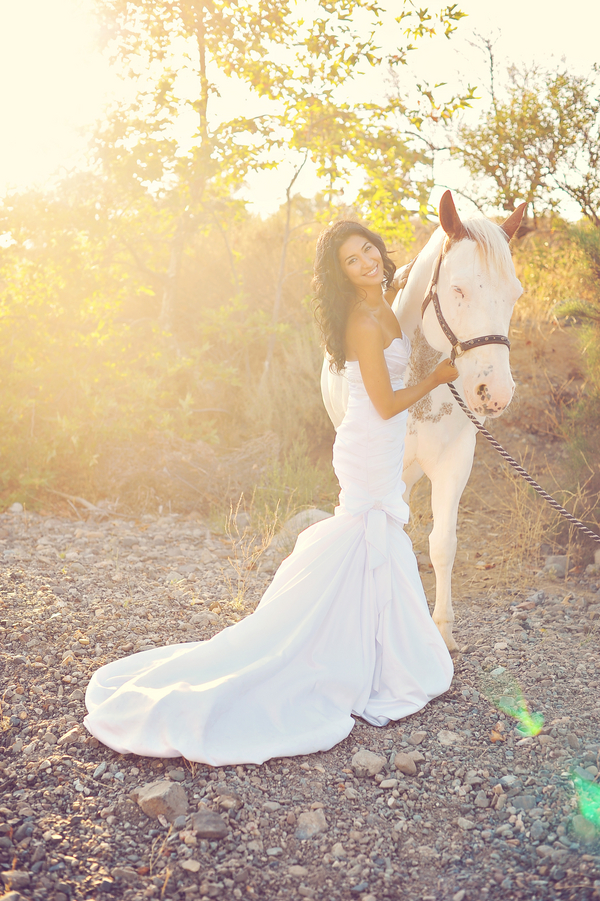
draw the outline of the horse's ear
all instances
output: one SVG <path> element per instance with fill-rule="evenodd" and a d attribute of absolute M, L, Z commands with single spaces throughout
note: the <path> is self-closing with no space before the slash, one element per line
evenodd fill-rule
<path fill-rule="evenodd" d="M 526 209 L 527 203 L 521 203 L 515 210 L 506 220 L 501 227 L 510 241 L 519 228 Z"/>
<path fill-rule="evenodd" d="M 448 189 L 443 195 L 440 201 L 439 210 L 439 217 L 441 226 L 451 240 L 459 240 L 465 237 L 467 233 L 457 213 L 451 192 Z"/>

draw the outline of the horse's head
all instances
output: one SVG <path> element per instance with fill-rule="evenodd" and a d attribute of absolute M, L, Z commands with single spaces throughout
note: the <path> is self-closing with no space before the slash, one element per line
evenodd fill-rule
<path fill-rule="evenodd" d="M 440 204 L 440 222 L 445 234 L 429 297 L 435 301 L 424 306 L 423 327 L 428 344 L 446 355 L 456 338 L 459 343 L 455 349 L 457 366 L 461 377 L 467 405 L 478 415 L 493 417 L 500 415 L 512 399 L 514 384 L 510 371 L 507 335 L 513 308 L 522 291 L 513 266 L 508 244 L 520 224 L 525 208 L 524 203 L 500 226 L 482 218 L 460 221 L 449 190 L 444 195 Z"/>

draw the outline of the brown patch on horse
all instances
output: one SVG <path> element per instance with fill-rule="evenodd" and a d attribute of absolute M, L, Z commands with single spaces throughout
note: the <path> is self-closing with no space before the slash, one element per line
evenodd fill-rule
<path fill-rule="evenodd" d="M 406 387 L 414 386 L 425 379 L 433 370 L 443 355 L 431 347 L 425 339 L 422 329 L 419 325 L 413 336 L 411 344 L 410 367 L 410 374 Z M 451 403 L 443 403 L 437 413 L 433 414 L 433 404 L 430 393 L 410 408 L 409 430 L 412 435 L 416 432 L 415 422 L 430 422 L 437 423 L 445 416 L 451 414 L 453 407 Z"/>

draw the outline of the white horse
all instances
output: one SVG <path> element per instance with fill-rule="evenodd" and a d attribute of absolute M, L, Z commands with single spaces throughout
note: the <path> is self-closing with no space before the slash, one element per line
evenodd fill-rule
<path fill-rule="evenodd" d="M 523 291 L 515 273 L 508 244 L 520 224 L 526 205 L 522 204 L 501 227 L 482 217 L 460 221 L 449 190 L 442 197 L 439 211 L 440 225 L 409 269 L 399 270 L 394 279 L 394 289 L 401 287 L 392 306 L 403 332 L 408 335 L 413 345 L 404 383 L 409 386 L 422 380 L 443 356 L 455 356 L 460 378 L 453 382 L 473 413 L 483 422 L 487 416 L 498 417 L 512 400 L 514 385 L 510 370 L 508 332 L 513 306 Z M 456 527 L 459 501 L 471 472 L 477 430 L 454 400 L 444 384 L 409 409 L 403 473 L 407 502 L 412 488 L 424 473 L 430 479 L 433 528 L 429 538 L 430 556 L 436 578 L 436 598 L 433 618 L 450 652 L 458 649 L 452 634 L 453 619 L 451 577 L 457 546 Z M 341 422 L 347 405 L 348 383 L 342 374 L 332 373 L 325 359 L 321 382 L 324 404 L 336 429 Z M 403 274 L 409 278 L 401 288 Z"/>

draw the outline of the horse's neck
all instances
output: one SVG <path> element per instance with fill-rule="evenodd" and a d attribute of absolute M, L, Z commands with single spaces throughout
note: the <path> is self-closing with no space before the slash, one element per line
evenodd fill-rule
<path fill-rule="evenodd" d="M 414 265 L 395 312 L 403 332 L 407 334 L 411 342 L 411 353 L 407 376 L 407 386 L 423 380 L 433 369 L 442 356 L 428 344 L 423 333 L 421 306 L 430 283 L 434 267 L 445 235 L 440 229 L 433 236 L 420 253 Z"/>
<path fill-rule="evenodd" d="M 438 229 L 420 253 L 413 266 L 395 312 L 400 324 L 402 331 L 407 333 L 412 342 L 416 330 L 420 328 L 422 319 L 421 308 L 444 237 L 443 231 Z"/>

